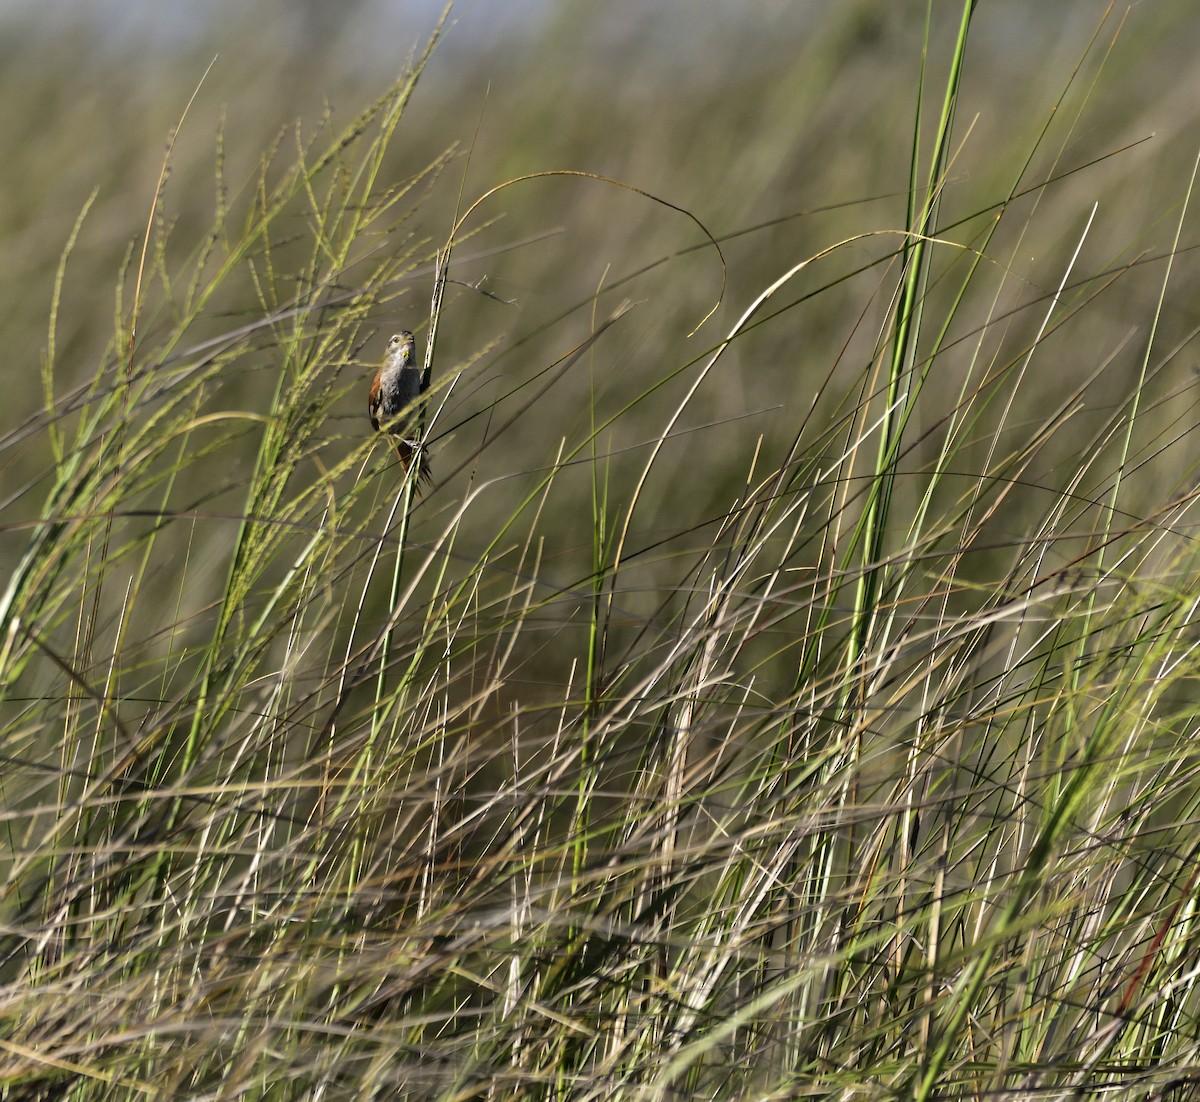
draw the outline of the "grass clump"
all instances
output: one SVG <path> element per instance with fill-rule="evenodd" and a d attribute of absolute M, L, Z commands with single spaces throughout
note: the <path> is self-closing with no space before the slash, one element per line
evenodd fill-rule
<path fill-rule="evenodd" d="M 452 332 L 461 311 L 511 304 L 465 268 L 530 240 L 494 236 L 504 201 L 533 187 L 608 188 L 675 220 L 681 206 L 582 169 L 521 175 L 469 202 L 454 149 L 414 166 L 394 150 L 430 52 L 347 128 L 284 132 L 245 181 L 228 181 L 221 139 L 209 228 L 181 243 L 160 185 L 141 247 L 129 250 L 106 349 L 90 376 L 70 379 L 57 342 L 59 305 L 89 225 L 83 212 L 60 264 L 42 369 L 43 406 L 0 440 L 20 475 L 2 502 L 10 558 L 0 597 L 3 854 L 0 858 L 0 1098 L 1080 1098 L 1182 1098 L 1195 1088 L 1197 993 L 1192 971 L 1195 802 L 1193 465 L 1174 458 L 1192 422 L 1189 389 L 1171 376 L 1191 333 L 1163 342 L 1193 186 L 1183 180 L 1168 248 L 1093 261 L 1094 209 L 1078 207 L 1065 245 L 1040 214 L 1081 166 L 1044 151 L 1082 116 L 1074 79 L 1012 178 L 974 209 L 949 210 L 973 6 L 964 3 L 940 89 L 923 73 L 916 112 L 904 224 L 866 226 L 747 285 L 733 271 L 715 317 L 693 291 L 721 284 L 729 241 L 684 210 L 688 241 L 655 264 L 607 274 L 594 293 L 463 350 Z M 366 382 L 397 316 L 419 332 L 432 374 L 423 412 L 435 483 L 421 496 L 366 426 Z M 728 391 L 767 346 L 789 349 L 778 421 L 748 431 Z M 861 295 L 826 361 L 809 349 L 799 319 L 839 293 Z M 1155 285 L 1148 316 L 1096 356 L 1108 302 L 1139 278 Z M 1018 258 L 1044 233 L 1054 279 L 1017 278 Z M 448 238 L 432 232 L 428 206 L 460 189 Z M 631 302 L 661 267 L 679 298 Z M 639 371 L 637 325 L 669 334 Z M 1080 373 L 1059 366 L 1082 351 L 1095 361 Z"/>

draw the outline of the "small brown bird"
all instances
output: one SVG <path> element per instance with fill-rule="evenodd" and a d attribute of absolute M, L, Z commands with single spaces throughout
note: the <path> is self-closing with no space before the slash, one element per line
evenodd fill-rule
<path fill-rule="evenodd" d="M 406 419 L 402 416 L 423 391 L 421 369 L 416 363 L 414 335 L 408 331 L 402 331 L 390 337 L 386 359 L 372 379 L 369 395 L 369 414 L 374 431 L 385 430 L 392 436 L 405 473 L 410 470 L 414 462 L 418 463 L 417 480 L 430 480 L 430 470 L 420 442 L 420 425 L 412 416 Z"/>

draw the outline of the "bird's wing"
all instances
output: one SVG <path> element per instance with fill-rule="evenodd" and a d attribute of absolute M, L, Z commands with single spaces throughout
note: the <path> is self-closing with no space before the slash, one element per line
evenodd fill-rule
<path fill-rule="evenodd" d="M 369 400 L 368 411 L 373 428 L 377 433 L 380 428 L 378 413 L 381 402 L 381 388 L 380 373 L 377 372 L 372 382 L 369 393 Z"/>

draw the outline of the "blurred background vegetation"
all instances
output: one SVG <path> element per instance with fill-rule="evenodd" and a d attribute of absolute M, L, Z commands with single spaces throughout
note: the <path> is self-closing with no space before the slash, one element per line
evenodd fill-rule
<path fill-rule="evenodd" d="M 407 231 L 430 247 L 445 240 L 461 186 L 468 201 L 509 177 L 554 168 L 580 169 L 620 179 L 690 210 L 723 242 L 731 284 L 721 314 L 687 345 L 701 355 L 756 292 L 795 262 L 853 233 L 902 225 L 923 21 L 920 3 L 643 4 L 462 4 L 405 118 L 385 170 L 397 181 L 454 152 Z M 69 267 L 58 325 L 56 377 L 64 388 L 92 373 L 112 330 L 114 274 L 139 239 L 169 136 L 197 84 L 200 91 L 178 139 L 161 209 L 176 260 L 198 247 L 215 210 L 218 134 L 227 202 L 246 202 L 260 152 L 278 140 L 289 153 L 296 119 L 306 137 L 347 124 L 421 47 L 438 14 L 430 3 L 211 3 L 178 6 L 112 4 L 10 5 L 4 17 L 0 231 L 8 261 L 0 272 L 12 418 L 19 424 L 42 405 L 40 387 L 28 385 L 45 344 L 53 274 L 71 226 L 94 188 L 98 194 Z M 958 118 L 962 142 L 948 176 L 943 224 L 967 220 L 949 235 L 968 243 L 986 227 L 1048 118 L 1052 128 L 1023 177 L 1024 188 L 1067 170 L 1075 175 L 1020 202 L 1034 218 L 1013 254 L 1011 346 L 1028 336 L 1038 311 L 1027 308 L 1053 287 L 1091 201 L 1100 206 L 1075 282 L 1141 259 L 1082 325 L 1064 331 L 1052 390 L 1068 377 L 1082 379 L 1137 327 L 1155 290 L 1190 152 L 1176 139 L 1194 124 L 1197 29 L 1185 5 L 1156 4 L 1101 21 L 1101 5 L 1011 2 L 978 11 Z M 695 250 L 650 272 L 621 291 L 646 305 L 619 333 L 595 386 L 613 403 L 656 374 L 674 341 L 698 322 L 720 291 L 720 269 L 689 221 L 626 192 L 579 180 L 545 180 L 509 189 L 479 211 L 478 252 L 540 240 L 459 266 L 454 275 L 498 296 L 453 287 L 440 358 L 449 366 L 499 341 L 499 351 L 474 390 L 486 400 L 543 364 L 561 333 L 547 322 L 574 308 L 576 333 L 586 332 L 588 295 L 682 249 Z M 896 243 L 864 242 L 813 268 L 806 288 L 789 291 L 790 322 L 746 335 L 692 413 L 728 425 L 675 443 L 668 455 L 690 496 L 718 495 L 749 461 L 758 439 L 788 441 L 831 364 L 856 374 L 883 314 L 876 272 L 828 287 Z M 546 464 L 561 434 L 520 432 L 486 454 L 490 474 Z M 411 279 L 379 327 L 417 326 L 428 306 L 428 277 Z M 576 372 L 542 404 L 544 425 L 582 414 L 585 372 Z M 227 402 L 255 406 L 254 392 L 269 392 L 264 363 L 230 369 Z M 1096 385 L 1089 409 L 1121 390 L 1140 349 L 1130 342 Z M 935 21 L 929 80 L 936 85 L 954 25 Z M 1178 341 L 1194 324 L 1182 306 L 1167 305 L 1162 336 Z M 450 469 L 479 442 L 470 426 L 444 445 Z M 329 431 L 352 434 L 363 430 L 357 395 Z M 6 453 L 10 485 L 30 477 L 34 456 Z M 254 304 L 229 302 L 227 325 L 249 319 Z M 615 451 L 640 442 L 632 424 L 609 442 Z M 1084 69 L 1051 118 L 1071 71 Z M 464 397 L 451 425 L 478 408 Z M 1194 261 L 1186 251 L 1178 260 L 1185 281 Z M 1190 378 L 1181 362 L 1167 388 Z M 378 355 L 386 333 L 364 355 Z"/>
<path fill-rule="evenodd" d="M 486 349 L 489 355 L 447 409 L 437 467 L 445 475 L 477 453 L 487 421 L 473 414 L 544 367 L 589 330 L 592 293 L 650 268 L 612 294 L 645 304 L 612 337 L 596 373 L 577 369 L 540 400 L 536 419 L 481 454 L 479 472 L 493 477 L 547 466 L 562 439 L 585 426 L 591 388 L 603 416 L 671 368 L 712 348 L 751 298 L 789 266 L 852 234 L 902 227 L 925 15 L 921 3 L 707 3 L 561 3 L 460 4 L 390 148 L 384 174 L 397 182 L 452 154 L 404 230 L 426 257 L 445 240 L 457 206 L 509 178 L 548 169 L 582 170 L 620 179 L 692 212 L 723 244 L 730 286 L 716 319 L 683 343 L 721 291 L 721 268 L 690 221 L 632 194 L 584 180 L 540 180 L 508 189 L 482 207 L 456 269 L 438 351 L 441 376 Z M 259 155 L 278 142 L 285 160 L 301 140 L 342 128 L 420 51 L 440 12 L 428 3 L 211 3 L 187 5 L 11 4 L 5 9 L 0 111 L 0 229 L 8 262 L 0 269 L 11 423 L 24 424 L 45 401 L 33 379 L 44 348 L 55 268 L 77 215 L 97 192 L 67 270 L 57 328 L 55 379 L 64 391 L 92 375 L 112 336 L 116 277 L 137 251 L 169 137 L 194 90 L 199 89 L 173 152 L 158 220 L 170 229 L 167 262 L 181 262 L 202 244 L 219 198 L 236 212 L 251 200 Z M 1021 389 L 1030 414 L 1105 364 L 1072 428 L 1040 457 L 1041 469 L 1070 459 L 1126 389 L 1143 347 L 1133 338 L 1155 298 L 1190 152 L 1179 140 L 1195 123 L 1198 30 L 1185 5 L 1160 4 L 1125 12 L 1082 3 L 1049 5 L 1021 0 L 978 10 L 958 114 L 960 138 L 942 201 L 946 236 L 970 246 L 988 227 L 1011 186 L 1021 192 L 990 251 L 1012 264 L 989 338 L 1000 360 L 1029 340 L 1094 201 L 1099 212 L 1071 282 L 1090 292 L 1132 262 L 1083 321 L 1050 334 L 1040 369 Z M 653 490 L 664 497 L 661 530 L 676 531 L 743 478 L 762 437 L 768 457 L 791 442 L 801 418 L 868 363 L 887 305 L 879 267 L 839 282 L 897 247 L 887 238 L 860 242 L 815 265 L 779 305 L 789 318 L 743 335 L 691 405 L 683 427 L 710 426 L 667 447 Z M 329 365 L 340 386 L 365 375 L 393 328 L 419 326 L 428 309 L 430 269 L 405 280 L 358 363 Z M 683 390 L 681 381 L 605 437 L 618 477 L 638 468 L 658 419 Z M 225 370 L 222 407 L 264 408 L 277 364 L 268 353 Z M 1185 353 L 1159 374 L 1165 425 L 1192 403 L 1192 362 Z M 44 457 L 33 447 L 4 451 L 5 484 L 33 489 Z M 254 319 L 259 308 L 246 286 L 209 319 L 214 333 Z M 939 85 L 956 27 L 950 18 L 933 21 L 928 82 Z M 352 390 L 325 431 L 353 439 L 365 429 L 361 396 Z M 1183 341 L 1195 323 L 1182 300 L 1169 301 L 1161 317 L 1160 340 Z M 961 382 L 945 356 L 923 415 L 928 426 Z M 951 336 L 969 347 L 983 307 L 962 311 Z M 1174 447 L 1147 478 L 1188 467 L 1187 452 Z M 549 552 L 586 564 L 589 535 Z M 140 339 L 163 325 L 150 296 Z M 1196 262 L 1185 248 L 1176 269 L 1186 284 Z M 694 508 L 672 512 L 683 492 Z M 964 258 L 941 255 L 942 272 Z M 1022 172 L 1043 126 L 1049 131 Z"/>

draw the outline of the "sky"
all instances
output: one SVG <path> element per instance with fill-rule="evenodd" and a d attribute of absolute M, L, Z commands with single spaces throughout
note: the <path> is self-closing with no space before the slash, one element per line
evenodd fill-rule
<path fill-rule="evenodd" d="M 306 25 L 312 33 L 353 41 L 355 50 L 375 53 L 380 59 L 398 43 L 406 50 L 413 42 L 423 41 L 443 10 L 446 0 L 259 0 L 248 10 L 243 0 L 189 0 L 185 4 L 151 0 L 0 0 L 0 21 L 17 20 L 39 24 L 48 29 L 82 21 L 116 42 L 135 38 L 167 45 L 185 45 L 206 33 L 225 12 L 263 11 L 264 31 L 286 19 L 292 28 Z M 785 19 L 794 26 L 797 13 L 820 10 L 820 0 L 758 0 L 748 9 L 741 0 L 636 0 L 605 5 L 614 13 L 614 33 L 638 33 L 651 24 L 670 25 L 672 38 L 687 34 L 688 27 L 738 22 Z M 489 47 L 528 34 L 539 22 L 563 12 L 576 0 L 455 0 L 452 17 L 454 26 L 445 47 Z"/>

